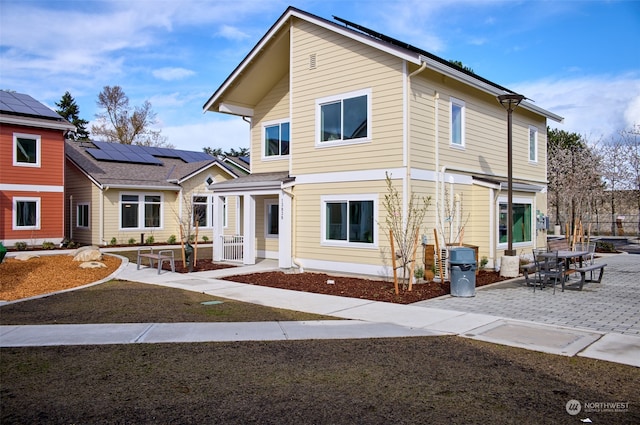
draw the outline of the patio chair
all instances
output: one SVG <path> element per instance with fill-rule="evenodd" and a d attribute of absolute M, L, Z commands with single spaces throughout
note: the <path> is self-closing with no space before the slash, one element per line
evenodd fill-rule
<path fill-rule="evenodd" d="M 584 266 L 589 266 L 595 264 L 595 256 L 596 242 L 580 242 L 575 244 L 575 251 L 587 251 L 588 253 L 584 258 Z M 593 271 L 591 271 L 591 280 L 593 280 Z"/>
<path fill-rule="evenodd" d="M 536 271 L 534 283 L 534 292 L 537 284 L 539 284 L 541 289 L 551 281 L 553 281 L 553 292 L 555 295 L 555 286 L 565 278 L 564 269 L 564 262 L 559 261 L 557 251 L 547 252 L 540 252 L 541 250 L 534 250 L 534 260 L 536 267 Z"/>

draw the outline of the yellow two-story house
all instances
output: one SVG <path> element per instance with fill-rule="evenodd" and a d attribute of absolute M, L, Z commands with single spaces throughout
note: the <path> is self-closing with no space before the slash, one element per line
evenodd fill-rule
<path fill-rule="evenodd" d="M 259 258 L 276 258 L 283 269 L 292 267 L 383 276 L 390 275 L 390 237 L 384 227 L 386 213 L 382 203 L 387 192 L 386 175 L 403 196 L 405 213 L 411 193 L 432 198 L 422 232 L 431 245 L 437 236 L 439 246 L 462 242 L 478 247 L 480 257 L 487 257 L 489 268 L 497 263 L 507 247 L 507 113 L 496 97 L 513 92 L 434 55 L 342 19 L 335 22 L 289 7 L 205 104 L 203 110 L 240 116 L 251 122 L 251 175 L 211 185 L 214 192 L 214 208 L 222 211 L 224 196 L 238 196 L 243 263 L 252 264 Z M 545 244 L 544 217 L 546 213 L 546 131 L 548 119 L 561 122 L 562 118 L 525 100 L 513 111 L 513 224 L 513 248 L 520 253 Z M 226 242 L 219 223 L 214 228 L 214 259 L 223 260 Z"/>

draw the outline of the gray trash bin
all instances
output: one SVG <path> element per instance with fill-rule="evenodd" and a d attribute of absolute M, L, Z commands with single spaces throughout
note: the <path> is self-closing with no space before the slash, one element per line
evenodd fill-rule
<path fill-rule="evenodd" d="M 475 296 L 476 270 L 477 266 L 474 249 L 463 247 L 450 248 L 449 266 L 450 290 L 452 296 L 461 297 L 471 297 Z"/>

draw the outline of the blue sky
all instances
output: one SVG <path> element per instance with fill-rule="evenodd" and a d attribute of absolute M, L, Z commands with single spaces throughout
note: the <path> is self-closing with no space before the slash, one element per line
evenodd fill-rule
<path fill-rule="evenodd" d="M 181 149 L 200 150 L 206 146 L 228 148 L 248 147 L 248 125 L 239 118 L 203 112 L 201 107 L 289 5 L 331 20 L 333 15 L 358 23 L 431 52 L 446 59 L 459 60 L 483 77 L 523 94 L 540 106 L 566 118 L 563 124 L 549 123 L 554 127 L 581 134 L 590 142 L 613 137 L 619 131 L 640 123 L 640 1 L 531 1 L 463 0 L 344 1 L 330 0 L 286 2 L 275 0 L 194 1 L 122 0 L 115 1 L 73 0 L 60 1 L 0 0 L 0 88 L 28 94 L 53 108 L 65 91 L 69 91 L 79 105 L 81 118 L 93 121 L 98 110 L 96 104 L 98 94 L 105 85 L 120 85 L 135 106 L 150 100 L 159 121 L 159 127 L 170 143 Z"/>

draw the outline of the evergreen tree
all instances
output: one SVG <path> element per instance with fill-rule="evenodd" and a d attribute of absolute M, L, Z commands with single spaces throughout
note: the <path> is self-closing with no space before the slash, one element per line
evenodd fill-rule
<path fill-rule="evenodd" d="M 76 103 L 75 100 L 67 90 L 59 102 L 55 102 L 58 108 L 56 112 L 76 127 L 76 131 L 67 133 L 67 138 L 77 141 L 84 140 L 89 140 L 89 133 L 86 127 L 89 121 L 79 118 L 79 108 Z"/>

